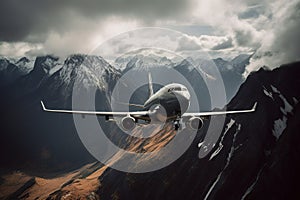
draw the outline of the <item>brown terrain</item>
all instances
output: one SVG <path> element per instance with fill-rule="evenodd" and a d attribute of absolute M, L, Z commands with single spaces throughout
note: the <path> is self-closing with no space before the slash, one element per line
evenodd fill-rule
<path fill-rule="evenodd" d="M 100 199 L 99 195 L 96 193 L 101 186 L 100 178 L 109 167 L 104 165 L 99 162 L 95 162 L 86 165 L 77 170 L 67 173 L 58 175 L 52 178 L 46 178 L 28 175 L 19 171 L 12 172 L 1 177 L 0 192 L 0 199 L 78 199 Z M 159 131 L 153 136 L 146 139 L 140 139 L 136 137 L 130 137 L 127 139 L 128 143 L 126 150 L 136 152 L 153 152 L 160 149 L 166 145 L 175 135 L 171 125 L 167 125 L 164 129 Z M 122 157 L 122 153 L 118 152 L 108 161 L 111 163 L 118 161 Z M 135 136 L 142 134 L 143 128 L 137 127 L 134 131 Z"/>

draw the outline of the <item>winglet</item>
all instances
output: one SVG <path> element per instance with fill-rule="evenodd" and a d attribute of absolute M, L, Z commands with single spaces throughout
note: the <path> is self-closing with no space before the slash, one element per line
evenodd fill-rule
<path fill-rule="evenodd" d="M 252 111 L 254 112 L 255 111 L 257 106 L 257 102 L 255 102 L 255 104 L 253 106 Z"/>
<path fill-rule="evenodd" d="M 43 102 L 44 101 L 40 101 L 42 107 L 44 111 L 48 111 L 47 110 Z"/>

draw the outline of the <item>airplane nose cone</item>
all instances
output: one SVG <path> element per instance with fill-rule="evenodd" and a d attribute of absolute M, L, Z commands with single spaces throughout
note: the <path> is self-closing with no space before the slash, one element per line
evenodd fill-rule
<path fill-rule="evenodd" d="M 176 96 L 177 100 L 178 101 L 180 105 L 181 113 L 184 113 L 188 108 L 190 104 L 190 94 L 187 90 L 185 91 L 178 91 L 174 92 L 175 96 Z"/>
<path fill-rule="evenodd" d="M 184 90 L 186 91 L 175 91 L 173 92 L 177 97 L 181 97 L 179 98 L 185 100 L 190 101 L 190 98 L 191 96 L 188 90 Z"/>
<path fill-rule="evenodd" d="M 184 96 L 188 99 L 186 100 L 190 100 L 191 95 L 190 95 L 189 91 L 185 91 L 185 92 Z"/>
<path fill-rule="evenodd" d="M 187 90 L 185 91 L 183 91 L 179 92 L 179 95 L 183 97 L 181 98 L 185 98 L 184 99 L 189 101 L 191 96 L 190 95 L 189 91 Z"/>

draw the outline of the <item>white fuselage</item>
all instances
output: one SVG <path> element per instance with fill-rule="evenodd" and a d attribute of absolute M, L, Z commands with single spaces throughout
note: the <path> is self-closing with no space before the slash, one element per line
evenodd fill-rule
<path fill-rule="evenodd" d="M 190 94 L 186 87 L 184 85 L 176 83 L 172 83 L 165 86 L 159 90 L 154 94 L 145 102 L 144 107 L 145 110 L 150 110 L 154 108 L 152 107 L 159 105 L 163 107 L 166 112 L 168 118 L 174 116 L 174 117 L 183 114 L 188 108 L 190 104 Z"/>

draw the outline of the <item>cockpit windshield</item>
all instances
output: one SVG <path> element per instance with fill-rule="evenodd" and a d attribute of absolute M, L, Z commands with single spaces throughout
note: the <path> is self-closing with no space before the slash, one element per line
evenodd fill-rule
<path fill-rule="evenodd" d="M 187 89 L 183 87 L 172 87 L 174 88 L 170 88 L 169 87 L 168 92 L 175 91 L 187 91 Z"/>

